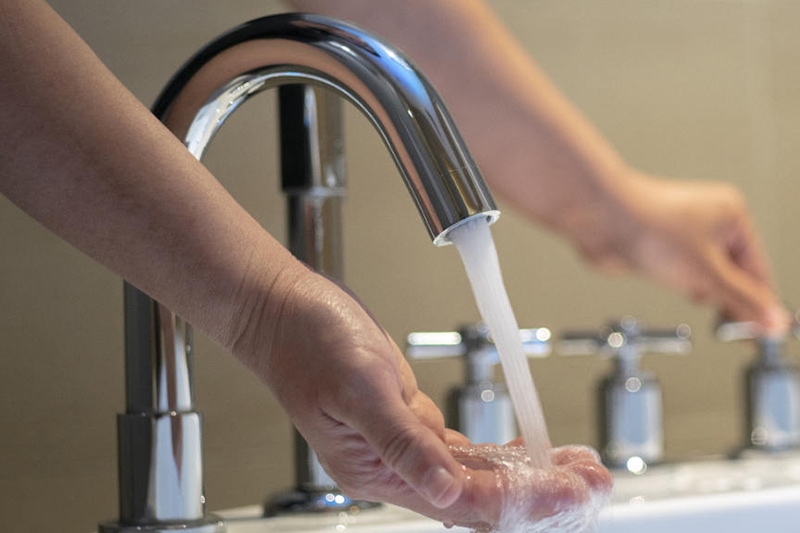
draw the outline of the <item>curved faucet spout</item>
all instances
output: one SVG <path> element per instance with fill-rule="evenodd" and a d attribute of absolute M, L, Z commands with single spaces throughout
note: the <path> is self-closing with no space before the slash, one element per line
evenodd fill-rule
<path fill-rule="evenodd" d="M 372 36 L 354 27 L 319 16 L 294 14 L 267 17 L 244 24 L 212 42 L 193 57 L 176 75 L 162 93 L 153 110 L 188 147 L 197 159 L 201 158 L 210 140 L 233 111 L 251 96 L 271 87 L 286 84 L 319 85 L 333 90 L 362 110 L 381 134 L 409 188 L 434 243 L 440 245 L 449 243 L 448 232 L 454 225 L 474 216 L 485 216 L 493 222 L 499 215 L 488 189 L 439 96 L 423 76 L 399 53 Z"/>
<path fill-rule="evenodd" d="M 449 244 L 449 230 L 467 220 L 481 216 L 492 222 L 500 215 L 488 190 L 440 98 L 426 80 L 402 55 L 365 32 L 336 21 L 312 15 L 283 15 L 261 18 L 236 28 L 203 48 L 173 77 L 156 102 L 152 111 L 184 142 L 196 159 L 201 159 L 211 140 L 230 114 L 253 95 L 280 85 L 283 190 L 289 198 L 291 252 L 328 276 L 341 278 L 340 200 L 344 193 L 340 103 L 343 97 L 365 113 L 377 129 L 393 157 L 420 212 L 435 245 Z M 200 420 L 194 409 L 191 381 L 191 350 L 187 325 L 143 293 L 128 285 L 125 298 L 126 336 L 127 412 L 119 417 L 120 522 L 101 525 L 101 532 L 156 531 L 166 522 L 196 533 L 221 532 L 223 527 L 217 518 L 205 514 L 203 495 Z M 302 439 L 298 439 L 298 488 L 306 494 L 318 493 L 334 486 Z M 309 503 L 330 506 L 325 496 Z"/>

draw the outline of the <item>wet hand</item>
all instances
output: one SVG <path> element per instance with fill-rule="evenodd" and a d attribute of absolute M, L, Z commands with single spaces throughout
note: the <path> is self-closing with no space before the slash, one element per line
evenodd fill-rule
<path fill-rule="evenodd" d="M 466 438 L 445 428 L 442 412 L 418 388 L 415 378 L 400 350 L 360 304 L 341 287 L 311 272 L 297 279 L 283 300 L 277 325 L 262 342 L 242 343 L 238 346 L 263 347 L 259 372 L 317 454 L 321 463 L 345 494 L 353 498 L 393 503 L 448 523 L 475 526 L 499 523 L 511 498 L 522 503 L 522 514 L 537 521 L 563 515 L 565 509 L 583 509 L 598 493 L 607 494 L 611 478 L 592 453 L 576 449 L 553 450 L 553 467 L 515 478 L 512 484 L 507 473 L 477 457 L 465 455 Z M 523 448 L 510 446 L 502 448 L 512 454 Z"/>
<path fill-rule="evenodd" d="M 286 294 L 272 300 L 283 301 L 264 317 L 279 316 L 275 327 L 251 328 L 257 340 L 244 343 L 258 355 L 241 358 L 253 361 L 253 371 L 262 377 L 291 418 L 296 427 L 314 449 L 323 467 L 347 495 L 357 499 L 391 502 L 412 507 L 415 501 L 423 501 L 434 508 L 450 506 L 461 495 L 465 479 L 461 467 L 448 451 L 443 416 L 428 397 L 419 391 L 413 372 L 398 347 L 358 301 L 342 287 L 309 271 L 283 290 Z"/>

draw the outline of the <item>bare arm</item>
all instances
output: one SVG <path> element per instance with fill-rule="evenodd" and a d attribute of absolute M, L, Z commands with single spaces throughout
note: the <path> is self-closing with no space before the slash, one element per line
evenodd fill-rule
<path fill-rule="evenodd" d="M 0 107 L 5 111 L 0 125 L 0 191 L 52 231 L 186 318 L 229 350 L 264 381 L 315 450 L 331 476 L 351 495 L 397 503 L 444 520 L 461 523 L 497 522 L 503 497 L 493 473 L 463 467 L 449 452 L 448 444 L 459 437 L 445 431 L 443 415 L 419 389 L 409 366 L 387 334 L 346 291 L 303 266 L 240 207 L 202 165 L 111 74 L 84 43 L 46 4 L 38 0 L 0 0 Z M 610 476 L 589 452 L 553 452 L 555 468 L 532 481 L 531 493 L 552 495 L 552 486 L 567 487 L 555 497 L 532 500 L 531 515 L 544 516 L 610 487 Z"/>
<path fill-rule="evenodd" d="M 607 269 L 640 272 L 695 299 L 711 301 L 736 320 L 756 320 L 771 331 L 783 329 L 787 318 L 772 287 L 767 259 L 753 229 L 748 210 L 739 192 L 726 184 L 659 179 L 629 167 L 592 125 L 562 96 L 482 0 L 411 0 L 382 3 L 378 10 L 370 0 L 294 0 L 289 3 L 296 9 L 321 13 L 351 21 L 386 38 L 405 52 L 441 93 L 494 191 L 512 206 L 571 240 L 589 261 Z"/>
<path fill-rule="evenodd" d="M 351 410 L 340 416 L 346 390 L 326 390 L 321 382 L 306 384 L 316 364 L 310 358 L 326 352 L 325 369 L 333 367 L 347 376 L 358 364 L 366 398 L 373 392 L 370 417 L 379 413 L 396 423 L 396 432 L 412 426 L 420 440 L 408 444 L 421 452 L 416 462 L 404 457 L 386 458 L 412 484 L 440 505 L 449 504 L 461 494 L 460 467 L 447 451 L 442 420 L 433 430 L 422 424 L 405 400 L 433 409 L 421 397 L 395 346 L 357 303 L 338 287 L 308 270 L 254 221 L 168 131 L 120 85 L 72 30 L 43 3 L 24 0 L 0 2 L 0 50 L 4 59 L 0 97 L 3 108 L 13 110 L 0 123 L 2 192 L 50 229 L 183 316 L 229 349 L 271 387 L 300 428 L 313 437 L 312 443 L 330 442 L 330 435 L 319 435 L 320 416 L 341 431 L 354 425 L 373 437 L 370 443 L 381 452 L 397 443 L 386 442 L 393 433 L 368 424 Z M 429 471 L 446 473 L 453 472 L 442 480 L 426 475 Z M 340 366 L 330 362 L 338 349 L 344 362 Z M 327 401 L 327 412 L 314 403 L 318 398 Z"/>
<path fill-rule="evenodd" d="M 213 317 L 234 317 L 242 284 L 255 264 L 266 270 L 262 276 L 273 283 L 302 273 L 303 267 L 244 212 L 209 173 L 189 155 L 183 146 L 119 83 L 88 48 L 51 10 L 37 2 L 7 2 L 0 4 L 0 48 L 4 60 L 0 96 L 5 111 L 0 130 L 4 148 L 0 154 L 0 185 L 4 194 L 46 226 L 139 287 L 164 299 L 164 303 L 196 322 L 224 344 L 230 345 L 237 333 L 234 326 Z"/>

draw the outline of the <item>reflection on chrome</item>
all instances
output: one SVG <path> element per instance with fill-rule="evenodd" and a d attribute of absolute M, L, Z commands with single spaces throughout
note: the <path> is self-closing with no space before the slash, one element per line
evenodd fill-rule
<path fill-rule="evenodd" d="M 637 456 L 632 456 L 627 460 L 626 465 L 626 470 L 631 473 L 637 475 L 641 475 L 647 471 L 647 463 L 641 457 Z"/>
<path fill-rule="evenodd" d="M 199 160 L 225 120 L 249 98 L 268 89 L 280 86 L 282 181 L 289 205 L 289 249 L 306 263 L 332 277 L 342 278 L 340 207 L 345 188 L 343 155 L 341 99 L 347 100 L 364 113 L 375 126 L 396 163 L 435 245 L 449 244 L 449 229 L 475 216 L 495 221 L 499 214 L 481 176 L 440 98 L 426 80 L 395 50 L 363 31 L 336 21 L 312 15 L 281 15 L 255 20 L 229 32 L 199 51 L 173 78 L 154 105 L 153 112 L 173 131 Z M 128 284 L 125 294 L 127 410 L 119 419 L 120 521 L 101 525 L 101 532 L 180 530 L 189 533 L 210 533 L 224 530 L 219 520 L 204 513 L 200 419 L 194 408 L 190 355 L 190 327 L 168 310 Z M 297 465 L 298 493 L 314 493 L 308 502 L 315 510 L 336 504 L 349 505 L 350 499 L 324 499 L 335 488 L 309 449 L 300 439 Z"/>
<path fill-rule="evenodd" d="M 562 355 L 596 355 L 613 358 L 613 370 L 601 381 L 600 429 L 599 446 L 604 463 L 610 467 L 624 469 L 634 473 L 642 473 L 646 467 L 663 460 L 663 440 L 661 387 L 655 375 L 640 368 L 640 360 L 645 353 L 676 354 L 687 354 L 691 348 L 690 336 L 691 330 L 687 325 L 681 324 L 674 328 L 659 330 L 648 329 L 633 316 L 624 316 L 618 323 L 613 323 L 597 332 L 572 332 L 565 334 L 557 345 L 556 350 Z"/>

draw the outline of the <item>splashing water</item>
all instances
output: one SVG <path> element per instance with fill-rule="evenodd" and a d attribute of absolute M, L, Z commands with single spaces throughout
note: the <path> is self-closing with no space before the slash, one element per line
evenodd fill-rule
<path fill-rule="evenodd" d="M 472 288 L 480 314 L 491 334 L 499 354 L 501 363 L 516 415 L 518 425 L 533 467 L 543 469 L 550 466 L 549 450 L 551 446 L 543 413 L 520 338 L 518 325 L 504 286 L 497 254 L 487 220 L 477 217 L 453 229 L 449 235 L 459 252 Z"/>
<path fill-rule="evenodd" d="M 499 521 L 494 527 L 479 528 L 474 533 L 587 533 L 596 531 L 597 519 L 600 511 L 608 501 L 610 493 L 603 490 L 593 490 L 586 498 L 564 502 L 564 478 L 554 486 L 553 471 L 540 469 L 533 466 L 525 448 L 521 446 L 499 446 L 490 444 L 462 447 L 451 447 L 451 452 L 459 461 L 475 470 L 490 470 L 494 472 L 496 483 L 504 489 L 504 494 Z M 560 454 L 562 460 L 566 456 L 599 458 L 594 450 L 580 446 L 569 446 L 553 450 L 553 454 Z M 573 476 L 574 493 L 579 494 L 582 489 L 582 481 Z M 557 495 L 546 488 L 556 486 Z M 531 498 L 531 491 L 537 492 L 537 498 Z"/>
<path fill-rule="evenodd" d="M 498 258 L 487 220 L 478 217 L 451 230 L 450 237 L 461 255 L 482 319 L 489 329 L 496 346 L 525 446 L 474 445 L 465 447 L 450 447 L 457 459 L 470 468 L 493 471 L 497 485 L 503 489 L 499 523 L 486 531 L 509 533 L 575 533 L 595 531 L 598 513 L 609 499 L 610 490 L 602 490 L 600 485 L 589 488 L 582 483 L 593 484 L 581 475 L 564 478 L 557 470 L 570 467 L 563 465 L 564 453 L 591 458 L 599 467 L 600 459 L 593 450 L 583 447 L 566 447 L 552 450 L 542 409 L 520 338 L 518 325 L 502 280 Z M 586 497 L 571 501 L 562 493 L 554 494 L 552 488 L 565 488 L 565 479 L 569 480 L 576 495 L 588 488 L 589 492 Z M 558 454 L 559 460 L 551 461 Z"/>

